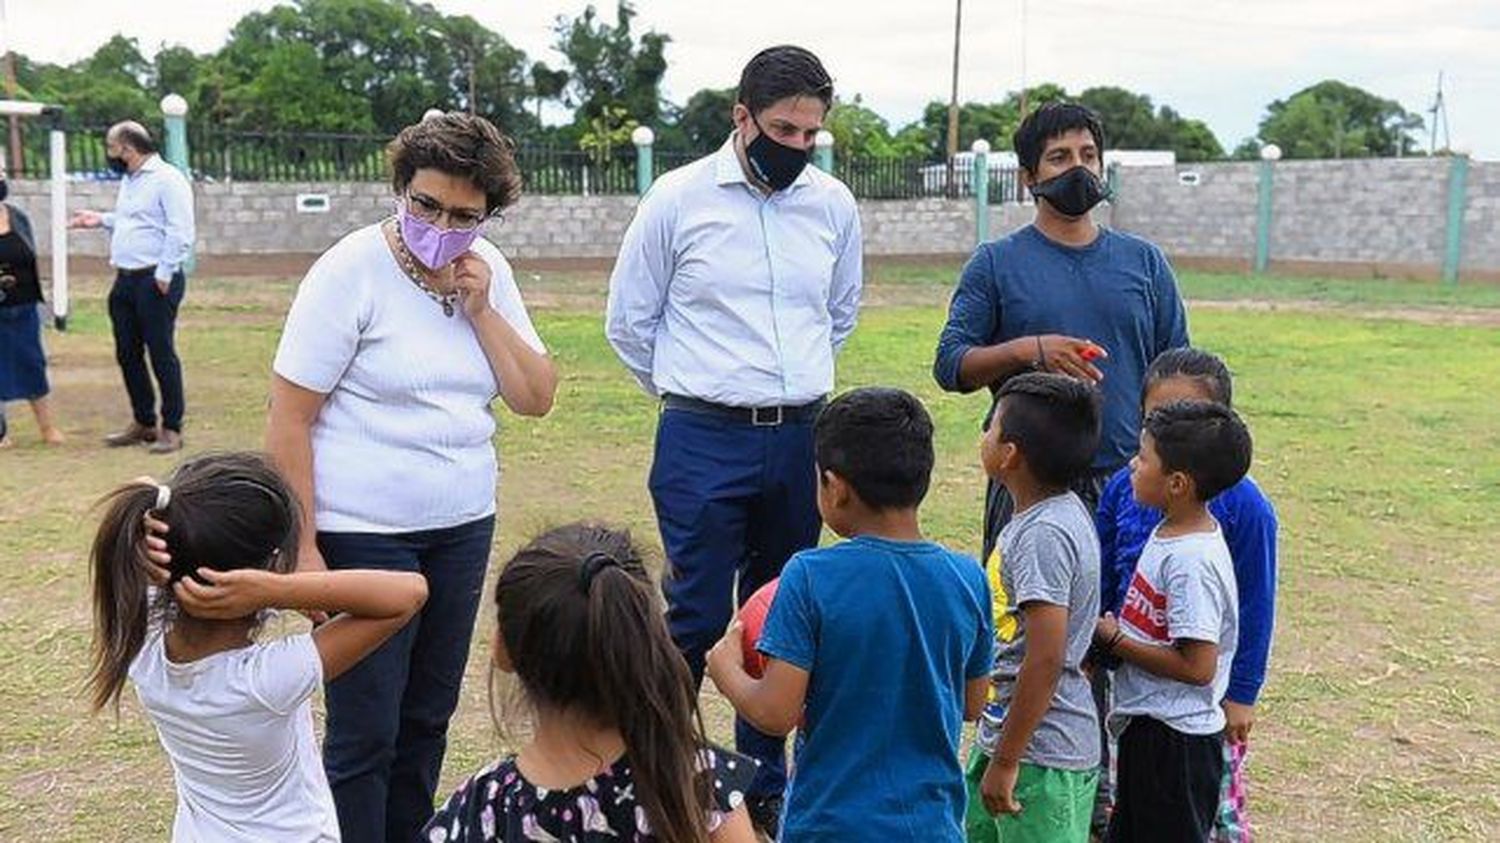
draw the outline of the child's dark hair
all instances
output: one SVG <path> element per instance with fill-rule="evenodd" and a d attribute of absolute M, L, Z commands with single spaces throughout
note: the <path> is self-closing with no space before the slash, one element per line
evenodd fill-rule
<path fill-rule="evenodd" d="M 1048 140 L 1060 137 L 1070 131 L 1081 129 L 1089 131 L 1102 158 L 1105 147 L 1105 133 L 1099 117 L 1093 110 L 1081 105 L 1064 102 L 1051 102 L 1043 105 L 1024 118 L 1012 137 L 1013 145 L 1019 164 L 1029 172 L 1035 175 Z"/>
<path fill-rule="evenodd" d="M 875 509 L 901 509 L 918 507 L 928 491 L 934 463 L 933 424 L 923 404 L 912 394 L 896 388 L 870 387 L 855 389 L 838 396 L 821 411 L 814 426 L 815 459 L 820 471 L 831 471 L 850 484 L 863 503 Z"/>
<path fill-rule="evenodd" d="M 705 740 L 691 673 L 668 632 L 659 595 L 628 532 L 594 524 L 574 523 L 546 531 L 517 552 L 500 573 L 495 593 L 501 642 L 528 701 L 535 707 L 574 712 L 621 732 L 639 796 L 656 838 L 675 843 L 706 843 L 705 817 L 712 804 L 709 782 L 697 765 Z"/>
<path fill-rule="evenodd" d="M 808 96 L 819 98 L 826 109 L 831 106 L 834 94 L 832 79 L 816 56 L 805 48 L 789 45 L 780 45 L 763 50 L 752 57 L 742 71 L 737 93 L 737 102 L 746 106 L 754 116 L 776 102 L 789 97 Z"/>
<path fill-rule="evenodd" d="M 299 529 L 299 508 L 294 494 L 266 457 L 252 453 L 207 454 L 182 464 L 159 486 L 137 481 L 120 487 L 101 500 L 105 509 L 91 552 L 95 623 L 90 683 L 93 709 L 117 705 L 130 665 L 143 645 L 151 618 L 164 617 L 172 602 L 171 588 L 160 589 L 153 604 L 148 595 L 147 561 L 142 557 L 146 513 L 168 524 L 167 547 L 172 559 L 170 577 L 174 582 L 201 567 L 223 571 L 244 568 L 285 570 L 294 565 Z"/>
<path fill-rule="evenodd" d="M 1252 440 L 1247 428 L 1237 414 L 1227 406 L 1207 401 L 1177 401 L 1159 407 L 1147 415 L 1143 423 L 1144 433 L 1150 436 L 1166 472 L 1184 472 L 1193 479 L 1197 497 L 1202 501 L 1208 501 L 1240 481 L 1248 472 L 1252 458 Z"/>
<path fill-rule="evenodd" d="M 1213 401 L 1227 407 L 1232 407 L 1232 376 L 1223 360 L 1210 352 L 1188 347 L 1168 349 L 1153 360 L 1146 373 L 1143 397 L 1160 382 L 1179 377 L 1190 378 L 1200 383 Z"/>
<path fill-rule="evenodd" d="M 1015 376 L 1005 382 L 997 396 L 1001 440 L 1017 445 L 1031 473 L 1040 484 L 1055 490 L 1066 489 L 1090 468 L 1099 443 L 1101 422 L 1100 399 L 1096 389 L 1074 378 L 1059 374 L 1037 372 Z"/>

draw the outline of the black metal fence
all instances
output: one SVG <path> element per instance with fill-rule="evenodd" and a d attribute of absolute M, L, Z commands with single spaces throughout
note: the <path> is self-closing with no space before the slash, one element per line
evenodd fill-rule
<path fill-rule="evenodd" d="M 390 138 L 381 135 L 230 131 L 210 126 L 189 126 L 189 164 L 194 178 L 203 181 L 346 181 L 377 182 L 388 178 L 384 152 Z M 633 147 L 619 148 L 606 155 L 549 146 L 522 145 L 515 153 L 528 193 L 546 195 L 634 194 L 637 187 L 636 155 Z M 842 156 L 836 154 L 834 172 L 858 198 L 902 200 L 947 197 L 964 198 L 973 196 L 973 171 L 968 165 L 955 167 L 951 185 L 947 165 L 925 159 Z M 66 136 L 66 168 L 70 179 L 110 179 L 103 142 L 105 127 L 71 127 Z M 49 178 L 48 128 L 39 121 L 23 122 L 21 161 L 9 163 L 12 178 Z M 1016 170 L 991 167 L 989 194 L 992 205 L 1027 200 Z M 654 177 L 687 163 L 707 153 L 656 150 L 653 156 Z"/>

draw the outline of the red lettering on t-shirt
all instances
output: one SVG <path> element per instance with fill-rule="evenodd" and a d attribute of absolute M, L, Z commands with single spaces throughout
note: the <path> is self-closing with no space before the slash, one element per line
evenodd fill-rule
<path fill-rule="evenodd" d="M 1120 620 L 1128 624 L 1151 640 L 1165 642 L 1169 641 L 1168 630 L 1166 619 L 1166 595 L 1157 591 L 1139 570 L 1133 578 L 1122 608 Z"/>

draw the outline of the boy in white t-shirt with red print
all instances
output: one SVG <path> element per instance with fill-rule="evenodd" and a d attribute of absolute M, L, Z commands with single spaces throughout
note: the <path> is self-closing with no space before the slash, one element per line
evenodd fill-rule
<path fill-rule="evenodd" d="M 1108 726 L 1118 737 L 1116 801 L 1107 841 L 1207 841 L 1218 805 L 1223 765 L 1224 714 L 1220 702 L 1226 691 L 1238 636 L 1238 608 L 1234 567 L 1219 524 L 1207 510 L 1207 502 L 1239 481 L 1249 469 L 1252 447 L 1249 433 L 1237 415 L 1225 406 L 1203 401 L 1181 401 L 1151 411 L 1143 423 L 1140 451 L 1131 463 L 1131 487 L 1138 503 L 1163 511 L 1164 517 L 1144 546 L 1118 620 L 1108 613 L 1097 622 L 1095 645 L 1123 662 L 1115 675 L 1114 698 Z"/>

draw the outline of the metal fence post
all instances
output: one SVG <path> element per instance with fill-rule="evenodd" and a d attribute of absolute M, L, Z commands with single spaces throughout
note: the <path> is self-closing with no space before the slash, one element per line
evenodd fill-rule
<path fill-rule="evenodd" d="M 648 126 L 639 126 L 631 133 L 631 139 L 636 148 L 636 178 L 638 195 L 644 196 L 651 186 L 654 177 L 653 166 L 653 155 L 654 131 Z"/>
<path fill-rule="evenodd" d="M 186 119 L 188 104 L 183 97 L 174 93 L 164 96 L 160 102 L 160 107 L 164 117 L 165 136 L 163 150 L 163 157 L 182 172 L 191 184 L 193 178 L 190 166 Z M 192 274 L 195 268 L 195 249 L 191 249 L 182 267 L 184 274 Z"/>
<path fill-rule="evenodd" d="M 815 137 L 814 163 L 818 168 L 831 175 L 834 171 L 834 136 L 827 129 L 818 131 Z"/>
<path fill-rule="evenodd" d="M 1454 286 L 1458 281 L 1461 261 L 1464 217 L 1466 202 L 1467 176 L 1469 168 L 1469 158 L 1467 154 L 1459 153 L 1451 156 L 1449 163 L 1448 198 L 1445 251 L 1442 275 L 1443 283 Z"/>
<path fill-rule="evenodd" d="M 1272 207 L 1274 172 L 1274 162 L 1281 157 L 1281 149 L 1275 144 L 1268 144 L 1261 149 L 1259 167 L 1256 246 L 1253 268 L 1255 273 L 1262 274 L 1268 270 L 1270 251 L 1270 233 L 1272 221 Z"/>
<path fill-rule="evenodd" d="M 990 224 L 989 219 L 990 210 L 989 203 L 989 172 L 987 157 L 990 150 L 990 144 L 982 138 L 974 141 L 971 147 L 973 155 L 973 170 L 972 179 L 975 202 L 976 236 L 976 245 L 986 243 L 989 239 Z"/>

